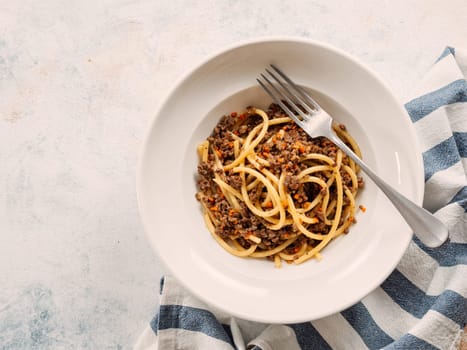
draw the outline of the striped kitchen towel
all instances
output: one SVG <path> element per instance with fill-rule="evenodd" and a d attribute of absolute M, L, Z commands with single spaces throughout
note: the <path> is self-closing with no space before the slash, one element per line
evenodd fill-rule
<path fill-rule="evenodd" d="M 405 105 L 420 137 L 425 171 L 425 195 L 424 206 L 448 225 L 450 233 L 449 241 L 438 249 L 428 249 L 415 237 L 396 269 L 379 287 L 357 304 L 337 314 L 311 322 L 285 325 L 267 325 L 236 319 L 211 308 L 189 294 L 170 275 L 161 280 L 160 306 L 157 314 L 141 336 L 135 348 L 139 350 L 148 349 L 252 349 L 256 350 L 333 349 L 457 349 L 467 320 L 467 156 L 467 52 L 448 47 L 428 73 L 411 101 Z"/>

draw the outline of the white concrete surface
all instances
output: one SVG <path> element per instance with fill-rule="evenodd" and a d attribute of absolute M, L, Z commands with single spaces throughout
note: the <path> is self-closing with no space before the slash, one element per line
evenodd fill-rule
<path fill-rule="evenodd" d="M 152 316 L 157 306 L 158 280 L 165 271 L 147 243 L 138 215 L 135 194 L 135 169 L 140 144 L 147 124 L 170 87 L 185 71 L 210 54 L 227 45 L 257 36 L 286 35 L 306 37 L 328 42 L 360 58 L 382 76 L 403 102 L 410 90 L 446 46 L 466 46 L 467 30 L 467 4 L 466 0 L 438 1 L 433 0 L 357 1 L 283 1 L 275 0 L 241 1 L 121 0 L 89 1 L 30 0 L 18 1 L 0 0 L 0 349 L 129 349 Z"/>

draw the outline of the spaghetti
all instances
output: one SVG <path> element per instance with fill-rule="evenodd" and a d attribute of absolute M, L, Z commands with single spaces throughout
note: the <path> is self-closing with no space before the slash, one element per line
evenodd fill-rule
<path fill-rule="evenodd" d="M 250 106 L 244 113 L 238 114 L 234 112 L 223 117 L 215 127 L 211 134 L 197 149 L 200 158 L 197 199 L 202 204 L 205 222 L 214 239 L 231 254 L 242 257 L 269 258 L 280 268 L 282 261 L 299 264 L 312 258 L 321 259 L 320 251 L 332 240 L 347 231 L 355 221 L 356 206 L 355 197 L 364 183 L 358 175 L 358 166 L 328 139 L 323 137 L 311 138 L 288 117 L 278 105 L 272 104 L 266 112 Z M 361 158 L 360 149 L 343 125 L 333 127 L 339 137 Z"/>

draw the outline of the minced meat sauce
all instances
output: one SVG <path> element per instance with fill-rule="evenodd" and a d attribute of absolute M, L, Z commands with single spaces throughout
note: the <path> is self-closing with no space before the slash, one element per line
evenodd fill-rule
<path fill-rule="evenodd" d="M 242 184 L 240 175 L 229 170 L 215 169 L 215 152 L 225 167 L 235 159 L 233 144 L 235 139 L 233 134 L 242 138 L 246 138 L 250 131 L 257 125 L 262 122 L 262 118 L 255 114 L 253 108 L 247 108 L 246 112 L 241 114 L 233 113 L 223 116 L 208 138 L 211 149 L 207 162 L 200 163 L 198 167 L 198 181 L 199 191 L 196 196 L 198 200 L 203 202 L 220 224 L 215 229 L 215 233 L 223 239 L 236 239 L 245 248 L 249 248 L 252 243 L 246 238 L 252 234 L 262 239 L 256 251 L 272 249 L 292 237 L 300 233 L 292 224 L 277 230 L 269 229 L 265 220 L 253 214 L 243 202 L 239 201 L 241 208 L 237 209 L 232 208 L 213 179 L 216 170 L 225 182 L 239 191 Z M 301 207 L 312 201 L 321 191 L 320 186 L 313 183 L 300 184 L 296 176 L 310 165 L 299 161 L 305 154 L 314 153 L 323 154 L 335 160 L 338 148 L 331 141 L 324 137 L 312 138 L 293 122 L 269 126 L 267 133 L 260 144 L 255 148 L 255 152 L 270 163 L 269 170 L 279 178 L 281 173 L 285 172 L 285 185 L 286 192 L 290 193 L 297 208 Z M 327 234 L 330 227 L 323 222 L 323 216 L 318 207 L 314 213 L 320 222 L 308 226 L 309 231 L 319 234 Z M 305 239 L 310 246 L 319 243 L 301 234 L 298 239 L 284 251 L 289 254 L 295 253 L 302 245 Z M 276 104 L 271 104 L 266 112 L 270 119 L 287 117 L 284 111 Z M 264 189 L 260 185 L 248 194 L 253 202 L 262 197 Z M 347 172 L 341 169 L 341 175 L 344 186 L 351 187 L 353 182 Z M 349 164 L 348 156 L 343 156 L 343 164 Z M 363 181 L 359 176 L 358 181 L 359 187 L 363 186 Z M 332 185 L 330 189 L 331 195 L 335 189 Z M 272 142 L 265 142 L 272 138 Z M 344 201 L 348 199 L 344 195 Z"/>

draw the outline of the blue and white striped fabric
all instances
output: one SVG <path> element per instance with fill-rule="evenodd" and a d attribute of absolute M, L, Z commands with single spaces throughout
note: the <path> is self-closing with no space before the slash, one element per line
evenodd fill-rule
<path fill-rule="evenodd" d="M 190 295 L 170 275 L 161 280 L 160 309 L 140 338 L 134 349 L 227 349 L 281 350 L 306 349 L 456 349 L 467 320 L 467 147 L 467 52 L 447 48 L 429 72 L 412 100 L 405 105 L 418 133 L 422 147 L 426 182 L 424 206 L 431 211 L 448 225 L 450 233 L 449 242 L 437 249 L 426 248 L 420 241 L 414 238 L 397 268 L 383 284 L 357 304 L 342 312 L 316 321 L 289 325 L 265 325 L 233 318 L 209 307 Z"/>

